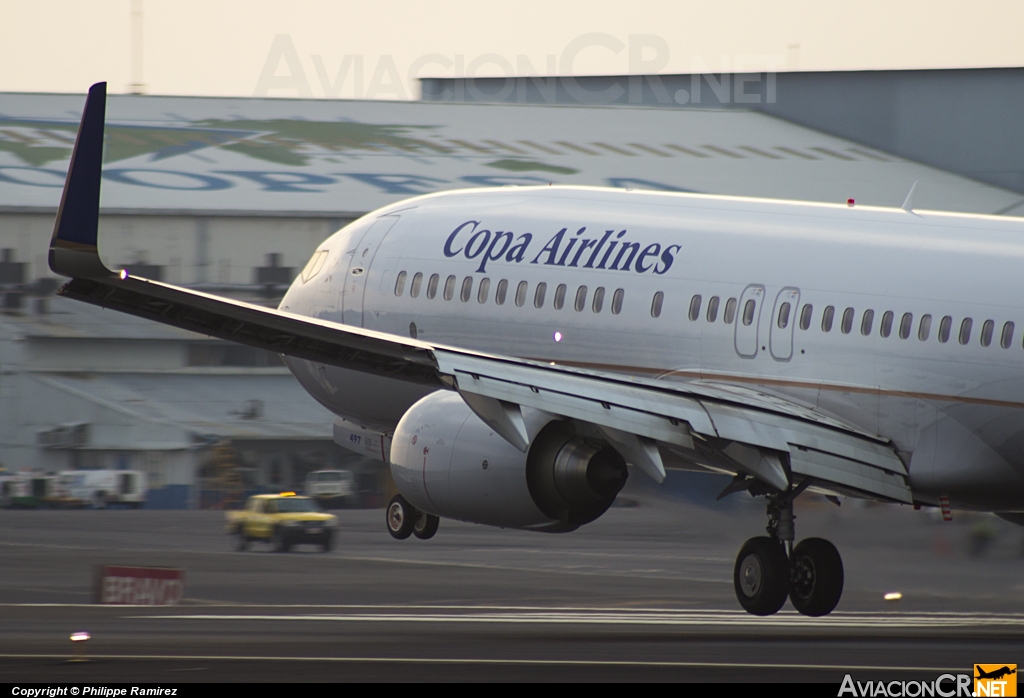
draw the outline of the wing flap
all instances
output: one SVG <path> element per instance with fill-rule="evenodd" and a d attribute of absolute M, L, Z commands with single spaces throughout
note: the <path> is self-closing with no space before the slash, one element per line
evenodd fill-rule
<path fill-rule="evenodd" d="M 826 482 L 833 482 L 863 492 L 871 493 L 886 499 L 906 503 L 912 503 L 913 499 L 904 477 L 863 463 L 808 449 L 795 448 L 790 451 L 790 462 L 792 472 Z"/>

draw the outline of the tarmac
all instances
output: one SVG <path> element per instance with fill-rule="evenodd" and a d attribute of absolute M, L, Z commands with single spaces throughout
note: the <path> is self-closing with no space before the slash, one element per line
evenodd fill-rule
<path fill-rule="evenodd" d="M 844 597 L 833 615 L 816 619 L 799 616 L 788 603 L 776 617 L 756 618 L 739 609 L 732 583 L 733 558 L 745 539 L 764 533 L 764 502 L 739 495 L 713 506 L 634 487 L 601 519 L 573 533 L 556 535 L 494 529 L 444 519 L 435 539 L 396 541 L 385 531 L 383 510 L 340 510 L 335 548 L 326 554 L 311 546 L 280 554 L 263 545 L 238 553 L 218 511 L 0 511 L 0 681 L 184 684 L 197 681 L 682 681 L 816 681 L 839 685 L 846 673 L 856 680 L 932 680 L 943 673 L 971 673 L 974 663 L 1015 663 L 1024 657 L 1024 530 L 991 517 L 954 512 L 954 522 L 908 507 L 845 502 L 841 508 L 806 494 L 796 504 L 798 539 L 815 535 L 833 540 L 843 556 L 846 578 Z M 114 606 L 93 604 L 96 565 L 160 566 L 185 569 L 185 600 L 178 606 Z M 85 662 L 74 660 L 70 633 L 89 631 Z M 883 598 L 899 591 L 898 602 Z"/>

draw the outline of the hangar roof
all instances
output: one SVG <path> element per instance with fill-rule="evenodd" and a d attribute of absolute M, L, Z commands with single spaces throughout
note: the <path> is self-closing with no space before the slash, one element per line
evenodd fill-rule
<path fill-rule="evenodd" d="M 546 183 L 582 184 L 808 200 L 899 206 L 914 180 L 920 182 L 914 201 L 919 208 L 989 213 L 1013 213 L 1021 198 L 1014 193 L 904 159 L 754 111 L 674 108 L 171 97 L 116 95 L 108 97 L 105 177 L 102 204 L 106 212 L 230 215 L 354 216 L 413 195 L 454 188 Z M 57 206 L 84 99 L 80 95 L 0 94 L 0 211 L 54 210 Z"/>

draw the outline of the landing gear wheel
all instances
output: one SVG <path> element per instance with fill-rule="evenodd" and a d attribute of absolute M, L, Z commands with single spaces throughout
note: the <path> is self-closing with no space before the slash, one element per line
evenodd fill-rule
<path fill-rule="evenodd" d="M 418 510 L 414 520 L 413 533 L 418 539 L 425 540 L 432 538 L 437 532 L 439 524 L 439 517 Z"/>
<path fill-rule="evenodd" d="M 767 616 L 778 612 L 785 602 L 789 588 L 789 563 L 784 548 L 771 537 L 756 537 L 747 541 L 739 552 L 734 570 L 734 585 L 738 600 L 743 608 L 753 615 Z"/>
<path fill-rule="evenodd" d="M 793 550 L 791 558 L 791 576 L 789 597 L 793 605 L 801 614 L 809 616 L 821 616 L 829 614 L 837 605 L 842 594 L 844 582 L 844 572 L 841 557 L 833 544 L 826 540 L 818 538 L 809 538 L 800 542 Z"/>
<path fill-rule="evenodd" d="M 291 544 L 287 539 L 281 527 L 278 527 L 273 534 L 272 543 L 275 551 L 285 553 L 289 552 L 291 548 Z"/>
<path fill-rule="evenodd" d="M 400 495 L 395 495 L 390 501 L 386 510 L 386 522 L 389 533 L 395 538 L 401 540 L 408 538 L 413 532 L 416 516 L 415 509 Z"/>

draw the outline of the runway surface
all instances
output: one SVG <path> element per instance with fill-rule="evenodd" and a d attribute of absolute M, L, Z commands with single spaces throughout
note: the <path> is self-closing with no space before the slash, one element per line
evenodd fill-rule
<path fill-rule="evenodd" d="M 960 515 L 951 525 L 903 507 L 835 507 L 810 500 L 798 506 L 798 538 L 817 534 L 834 541 L 844 556 L 847 589 L 838 610 L 828 618 L 808 619 L 787 608 L 772 618 L 754 618 L 737 609 L 731 578 L 734 555 L 744 540 L 763 531 L 763 507 L 742 502 L 718 511 L 638 491 L 593 524 L 569 535 L 548 535 L 498 530 L 446 521 L 433 541 L 393 541 L 384 530 L 382 511 L 341 511 L 336 550 L 325 554 L 301 547 L 293 553 L 235 552 L 223 529 L 221 512 L 97 511 L 0 511 L 0 682 L 153 682 L 167 685 L 196 681 L 483 680 L 569 680 L 822 681 L 838 685 L 847 672 L 857 679 L 933 679 L 944 672 L 970 672 L 974 663 L 1015 663 L 1024 658 L 1024 585 L 1020 529 Z M 186 601 L 175 608 L 91 605 L 93 568 L 100 564 L 171 566 L 186 569 Z M 89 631 L 88 662 L 71 662 L 70 632 Z M 889 590 L 904 594 L 898 603 L 882 599 Z M 976 555 L 980 538 L 991 541 L 984 554 Z"/>

